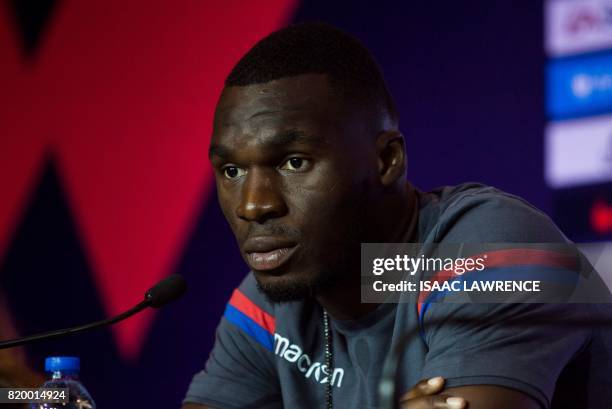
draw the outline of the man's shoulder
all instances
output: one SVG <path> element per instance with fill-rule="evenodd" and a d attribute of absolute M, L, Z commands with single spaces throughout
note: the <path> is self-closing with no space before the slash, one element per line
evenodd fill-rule
<path fill-rule="evenodd" d="M 505 210 L 524 210 L 534 215 L 539 215 L 544 214 L 538 209 L 526 200 L 518 196 L 489 185 L 473 182 L 469 182 L 452 186 L 442 186 L 424 194 L 432 194 L 437 197 L 437 205 L 440 206 L 441 213 L 447 216 L 452 212 L 465 212 L 465 210 L 476 209 L 480 212 L 486 212 L 492 204 Z"/>
<path fill-rule="evenodd" d="M 274 305 L 266 298 L 264 294 L 259 288 L 253 272 L 249 271 L 239 286 L 239 287 L 235 289 L 230 300 L 230 301 L 235 298 L 246 298 L 251 303 L 269 314 L 274 314 Z"/>
<path fill-rule="evenodd" d="M 524 199 L 520 197 L 493 187 L 477 183 L 467 183 L 459 185 L 442 187 L 423 194 L 425 198 L 425 211 L 432 211 L 426 207 L 435 207 L 435 221 L 433 229 L 436 241 L 481 242 L 550 242 L 567 241 L 564 236 L 547 215 Z"/>

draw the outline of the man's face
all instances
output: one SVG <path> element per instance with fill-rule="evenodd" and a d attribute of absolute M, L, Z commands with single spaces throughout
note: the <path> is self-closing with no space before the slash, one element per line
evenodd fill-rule
<path fill-rule="evenodd" d="M 376 177 L 375 135 L 370 135 L 364 119 L 346 100 L 336 95 L 328 84 L 327 76 L 322 74 L 307 74 L 244 87 L 228 87 L 223 91 L 216 110 L 210 152 L 211 161 L 214 167 L 220 206 L 236 237 L 242 256 L 253 271 L 260 287 L 272 301 L 287 301 L 301 298 L 337 282 L 350 273 L 358 276 L 360 243 L 367 218 L 368 205 Z"/>

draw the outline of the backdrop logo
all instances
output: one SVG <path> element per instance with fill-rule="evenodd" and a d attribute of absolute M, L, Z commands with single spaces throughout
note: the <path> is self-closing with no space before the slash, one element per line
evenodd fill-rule
<path fill-rule="evenodd" d="M 572 80 L 571 87 L 574 94 L 577 98 L 587 98 L 594 92 L 612 92 L 612 73 L 608 74 L 597 75 L 577 74 Z"/>
<path fill-rule="evenodd" d="M 600 234 L 604 234 L 612 232 L 612 205 L 609 204 L 602 200 L 597 200 L 592 206 L 590 215 L 591 223 L 593 230 Z"/>
<path fill-rule="evenodd" d="M 556 60 L 551 62 L 548 67 L 546 103 L 549 114 L 555 119 L 583 115 L 589 115 L 602 113 L 612 109 L 612 52 L 599 55 L 565 60 Z"/>
<path fill-rule="evenodd" d="M 549 124 L 546 129 L 545 152 L 545 175 L 547 183 L 554 188 L 563 188 L 602 183 L 612 181 L 612 115 L 606 115 L 572 120 L 557 121 Z"/>
<path fill-rule="evenodd" d="M 567 15 L 564 27 L 569 34 L 574 35 L 585 35 L 600 30 L 605 30 L 612 27 L 612 4 L 584 5 L 578 3 L 574 7 L 576 8 L 572 12 Z"/>
<path fill-rule="evenodd" d="M 577 1 L 555 0 L 548 0 L 546 4 L 546 47 L 549 54 L 556 56 L 592 51 L 612 46 L 612 0 L 583 0 Z"/>

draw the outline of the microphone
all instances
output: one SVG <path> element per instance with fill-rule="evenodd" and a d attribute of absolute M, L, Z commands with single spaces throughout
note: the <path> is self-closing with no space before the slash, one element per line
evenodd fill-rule
<path fill-rule="evenodd" d="M 169 303 L 181 297 L 186 292 L 187 288 L 186 283 L 182 277 L 177 274 L 173 274 L 164 279 L 148 290 L 145 294 L 145 301 L 148 301 L 148 305 L 154 308 L 160 308 Z"/>
<path fill-rule="evenodd" d="M 79 326 L 46 332 L 25 337 L 0 342 L 0 349 L 5 349 L 23 345 L 38 341 L 52 339 L 77 333 L 117 323 L 143 310 L 148 307 L 159 308 L 179 298 L 187 291 L 186 281 L 179 274 L 173 274 L 164 279 L 146 291 L 144 300 L 139 303 L 130 309 L 116 316 L 110 318 Z"/>

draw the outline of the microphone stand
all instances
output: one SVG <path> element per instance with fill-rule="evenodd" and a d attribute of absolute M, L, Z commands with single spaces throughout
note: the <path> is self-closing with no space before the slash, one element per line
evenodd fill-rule
<path fill-rule="evenodd" d="M 187 287 L 183 278 L 179 274 L 174 274 L 167 277 L 145 292 L 145 299 L 130 309 L 116 316 L 95 322 L 74 327 L 50 331 L 26 337 L 10 340 L 0 342 L 0 350 L 15 347 L 37 341 L 55 338 L 93 329 L 100 327 L 117 323 L 139 312 L 148 307 L 159 308 L 180 297 L 185 293 Z"/>
<path fill-rule="evenodd" d="M 394 347 L 387 356 L 384 362 L 381 379 L 379 385 L 380 409 L 393 409 L 396 407 L 395 396 L 395 380 L 400 360 L 403 356 L 406 346 L 410 339 L 417 335 L 420 329 L 417 325 L 402 336 Z M 496 325 L 511 327 L 516 327 L 530 325 L 544 325 L 558 327 L 568 326 L 574 328 L 598 326 L 612 326 L 612 317 L 591 319 L 587 320 L 581 319 L 577 319 L 557 318 L 549 316 L 544 317 L 521 319 L 518 318 L 508 319 L 501 322 L 495 322 Z M 440 324 L 481 324 L 486 321 L 473 318 L 450 317 L 431 321 L 426 324 L 429 326 Z"/>
<path fill-rule="evenodd" d="M 45 339 L 51 339 L 97 328 L 103 326 L 113 324 L 121 321 L 139 312 L 149 306 L 150 302 L 149 299 L 145 299 L 135 306 L 128 310 L 114 317 L 79 326 L 56 330 L 46 332 L 22 338 L 0 342 L 0 349 L 5 349 L 15 347 L 32 342 L 34 342 Z"/>

